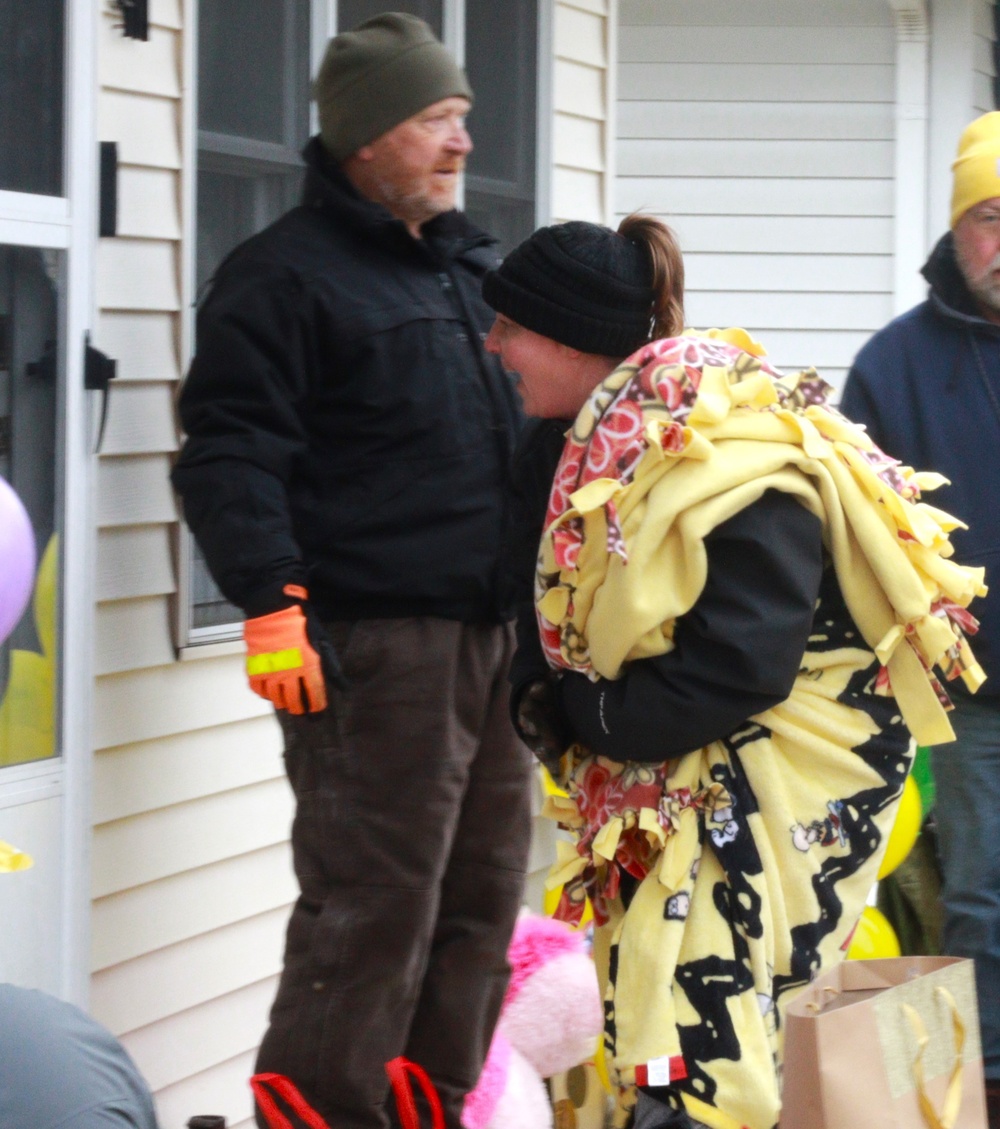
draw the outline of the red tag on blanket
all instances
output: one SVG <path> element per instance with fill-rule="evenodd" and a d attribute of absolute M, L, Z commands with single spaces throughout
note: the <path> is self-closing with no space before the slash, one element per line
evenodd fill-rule
<path fill-rule="evenodd" d="M 636 1085 L 653 1087 L 666 1086 L 687 1077 L 687 1071 L 682 1055 L 661 1057 L 635 1067 L 635 1079 Z"/>

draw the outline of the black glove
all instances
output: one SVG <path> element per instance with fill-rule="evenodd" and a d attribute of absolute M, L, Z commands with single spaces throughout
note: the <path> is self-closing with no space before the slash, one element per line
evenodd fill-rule
<path fill-rule="evenodd" d="M 341 690 L 348 690 L 351 684 L 343 672 L 335 646 L 323 626 L 311 604 L 304 601 L 301 605 L 305 614 L 307 637 L 319 656 L 324 677 L 329 684 Z"/>
<path fill-rule="evenodd" d="M 572 741 L 572 730 L 562 705 L 558 681 L 552 676 L 527 682 L 517 691 L 513 705 L 513 718 L 515 726 L 523 741 L 545 767 L 555 776 L 559 775 L 561 757 Z"/>

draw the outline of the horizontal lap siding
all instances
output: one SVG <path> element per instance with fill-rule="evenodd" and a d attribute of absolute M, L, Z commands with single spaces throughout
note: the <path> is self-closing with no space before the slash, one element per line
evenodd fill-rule
<path fill-rule="evenodd" d="M 99 241 L 96 272 L 98 316 L 94 329 L 95 344 L 118 361 L 117 378 L 110 390 L 107 421 L 98 473 L 98 535 L 97 591 L 100 602 L 159 596 L 163 606 L 176 587 L 170 526 L 177 518 L 167 478 L 170 454 L 178 448 L 172 395 L 181 370 L 180 345 L 182 222 L 180 202 L 182 51 L 179 0 L 163 0 L 152 5 L 149 42 L 125 39 L 112 12 L 100 14 L 98 122 L 101 139 L 118 145 L 118 235 Z M 161 663 L 173 656 L 173 645 L 167 617 L 139 616 L 146 629 L 124 637 L 114 626 L 129 619 L 102 609 L 99 613 L 97 672 L 120 669 L 124 660 L 139 666 Z"/>
<path fill-rule="evenodd" d="M 743 325 L 762 341 L 774 362 L 787 370 L 815 364 L 837 386 L 860 345 L 891 317 L 894 130 L 894 35 L 890 7 L 881 0 L 755 0 L 735 5 L 719 0 L 622 0 L 620 11 L 615 210 L 619 216 L 638 210 L 651 211 L 674 226 L 685 254 L 688 323 L 700 326 Z"/>
<path fill-rule="evenodd" d="M 93 893 L 96 898 L 139 886 L 237 855 L 285 842 L 292 815 L 291 791 L 284 779 L 263 782 L 115 821 L 95 828 L 92 846 L 94 873 Z"/>
<path fill-rule="evenodd" d="M 173 1007 L 179 1012 L 198 1007 L 219 996 L 276 975 L 280 972 L 282 943 L 288 914 L 283 907 L 158 950 L 93 975 L 91 1005 L 101 1013 L 104 1021 L 120 1031 L 134 1031 L 156 1023 L 162 1016 L 162 984 L 172 985 Z"/>
<path fill-rule="evenodd" d="M 177 663 L 172 629 L 178 511 L 168 478 L 178 441 L 173 400 L 182 369 L 183 257 L 191 254 L 192 217 L 183 215 L 184 93 L 192 85 L 182 72 L 185 49 L 182 0 L 152 0 L 149 42 L 124 39 L 111 13 L 100 14 L 98 122 L 100 139 L 118 144 L 118 236 L 100 240 L 97 258 L 95 344 L 119 362 L 97 474 L 94 823 L 92 849 L 92 1012 L 120 1036 L 153 1088 L 163 1126 L 182 1126 L 194 1113 L 223 1113 L 232 1127 L 247 1126 L 252 1112 L 247 1081 L 280 968 L 284 926 L 295 891 L 287 840 L 292 804 L 280 756 L 280 734 L 269 707 L 247 689 L 239 655 Z"/>
<path fill-rule="evenodd" d="M 186 1124 L 192 1109 L 219 1114 L 226 1118 L 227 1129 L 255 1129 L 256 1124 L 252 1119 L 252 1102 L 247 1080 L 253 1072 L 256 1051 L 251 1050 L 185 1079 L 180 1085 L 163 1087 L 157 1094 L 157 1104 L 161 1122 L 164 1127 L 179 1127 Z M 222 1105 L 219 1095 L 225 1095 Z"/>
<path fill-rule="evenodd" d="M 776 27 L 782 30 L 792 27 L 822 30 L 834 28 L 884 26 L 888 20 L 878 3 L 871 0 L 797 0 L 777 6 L 774 0 L 743 0 L 737 5 L 731 0 L 622 0 L 622 25 L 694 27 L 702 29 L 711 28 L 713 38 L 717 30 L 732 27 L 760 29 L 772 34 Z"/>
<path fill-rule="evenodd" d="M 93 808 L 95 824 L 105 824 L 206 797 L 284 777 L 282 761 L 279 752 L 280 736 L 273 713 L 245 720 L 205 726 L 197 730 L 135 740 L 105 748 L 95 766 L 93 785 Z"/>
<path fill-rule="evenodd" d="M 295 896 L 295 882 L 286 845 L 281 844 L 227 859 L 95 900 L 93 907 L 93 966 L 95 974 L 116 965 L 229 926 L 272 909 L 284 912 Z M 161 1001 L 162 1014 L 170 1014 L 170 1008 Z M 173 986 L 163 985 L 164 993 L 169 996 Z"/>

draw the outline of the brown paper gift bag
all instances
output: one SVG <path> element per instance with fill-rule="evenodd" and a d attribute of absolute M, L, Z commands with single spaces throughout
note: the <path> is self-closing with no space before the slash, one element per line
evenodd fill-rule
<path fill-rule="evenodd" d="M 781 1129 L 987 1129 L 981 1048 L 972 960 L 938 956 L 846 961 L 815 980 L 786 1010 Z"/>

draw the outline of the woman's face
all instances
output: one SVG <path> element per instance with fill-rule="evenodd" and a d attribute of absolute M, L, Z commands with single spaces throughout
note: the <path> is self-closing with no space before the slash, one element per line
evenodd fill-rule
<path fill-rule="evenodd" d="M 591 389 L 583 372 L 579 352 L 518 324 L 502 314 L 497 314 L 493 325 L 485 341 L 485 350 L 499 357 L 504 368 L 518 377 L 517 388 L 527 415 L 541 418 L 573 419 L 583 405 Z"/>

